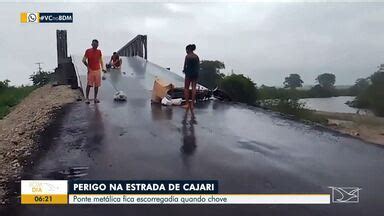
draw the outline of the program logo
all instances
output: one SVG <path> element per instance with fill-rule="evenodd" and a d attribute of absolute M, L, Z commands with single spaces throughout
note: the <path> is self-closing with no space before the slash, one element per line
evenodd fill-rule
<path fill-rule="evenodd" d="M 21 203 L 24 204 L 67 204 L 68 200 L 67 193 L 68 189 L 67 180 L 21 180 Z"/>
<path fill-rule="evenodd" d="M 359 191 L 363 189 L 356 187 L 328 187 L 332 189 L 332 203 L 359 203 Z"/>

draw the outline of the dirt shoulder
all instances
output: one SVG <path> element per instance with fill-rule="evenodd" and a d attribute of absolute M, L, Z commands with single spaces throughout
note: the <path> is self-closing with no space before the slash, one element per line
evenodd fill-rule
<path fill-rule="evenodd" d="M 57 110 L 61 109 L 64 105 L 75 102 L 81 95 L 80 91 L 71 89 L 69 86 L 55 86 L 47 85 L 35 90 L 12 110 L 9 114 L 0 121 L 0 199 L 2 204 L 6 201 L 4 200 L 7 187 L 7 182 L 20 180 L 20 176 L 23 166 L 30 156 L 34 149 L 36 149 L 38 145 L 37 141 L 38 135 L 46 129 L 53 118 Z"/>
<path fill-rule="evenodd" d="M 350 113 L 340 113 L 324 112 L 316 111 L 316 113 L 328 119 L 328 127 L 335 130 L 345 134 L 348 134 L 366 141 L 373 143 L 380 144 L 384 145 L 384 118 L 375 116 L 354 114 Z"/>

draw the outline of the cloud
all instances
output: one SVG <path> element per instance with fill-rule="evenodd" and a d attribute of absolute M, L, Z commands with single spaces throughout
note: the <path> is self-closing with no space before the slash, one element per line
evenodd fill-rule
<path fill-rule="evenodd" d="M 186 44 L 195 43 L 201 59 L 218 60 L 223 61 L 227 67 L 226 72 L 233 70 L 237 73 L 244 73 L 260 85 L 281 85 L 285 77 L 291 73 L 299 73 L 306 84 L 312 84 L 319 73 L 330 72 L 336 74 L 337 84 L 352 84 L 357 78 L 369 76 L 382 61 L 384 46 L 382 42 L 384 31 L 382 27 L 384 23 L 384 4 L 376 3 L 1 3 L 0 12 L 0 27 L 5 30 L 0 35 L 0 63 L 3 68 L 0 74 L 0 80 L 8 78 L 15 84 L 29 83 L 28 77 L 37 68 L 35 62 L 44 62 L 43 69 L 53 69 L 56 65 L 56 48 L 55 33 L 56 29 L 66 29 L 68 33 L 68 41 L 69 53 L 80 55 L 90 46 L 90 41 L 95 38 L 99 39 L 103 53 L 108 54 L 118 49 L 138 34 L 148 34 L 149 60 L 180 73 L 183 63 Z M 20 24 L 19 13 L 25 11 L 35 11 L 74 12 L 74 24 Z"/>

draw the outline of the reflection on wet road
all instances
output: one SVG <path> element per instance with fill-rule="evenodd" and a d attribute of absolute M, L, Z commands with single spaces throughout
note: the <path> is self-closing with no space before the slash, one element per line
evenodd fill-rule
<path fill-rule="evenodd" d="M 46 138 L 50 148 L 25 175 L 33 179 L 66 179 L 70 178 L 97 179 L 218 179 L 220 193 L 330 193 L 329 186 L 354 186 L 362 188 L 360 204 L 330 205 L 278 205 L 176 206 L 63 206 L 59 207 L 45 206 L 24 206 L 13 213 L 17 215 L 68 215 L 75 213 L 83 215 L 128 215 L 148 214 L 165 215 L 194 215 L 198 214 L 223 215 L 376 215 L 382 207 L 384 189 L 381 185 L 384 181 L 384 152 L 382 147 L 365 143 L 359 140 L 315 127 L 285 119 L 279 116 L 257 108 L 214 101 L 209 101 L 196 105 L 195 116 L 187 115 L 182 107 L 167 107 L 151 104 L 149 87 L 153 82 L 155 75 L 165 73 L 164 77 L 171 79 L 173 75 L 141 60 L 132 59 L 124 59 L 122 71 L 126 72 L 118 82 L 119 88 L 127 93 L 128 99 L 126 103 L 113 103 L 112 96 L 115 89 L 108 83 L 112 77 L 108 76 L 100 92 L 101 103 L 88 105 L 77 103 L 70 106 L 53 134 Z"/>
<path fill-rule="evenodd" d="M 185 166 L 185 169 L 188 171 L 190 167 L 188 162 L 189 158 L 193 155 L 195 151 L 197 146 L 195 132 L 194 125 L 197 124 L 196 118 L 194 114 L 191 114 L 190 120 L 188 120 L 188 112 L 186 112 L 182 121 L 182 129 L 181 133 L 182 137 L 182 145 L 180 149 L 182 155 L 182 159 Z"/>

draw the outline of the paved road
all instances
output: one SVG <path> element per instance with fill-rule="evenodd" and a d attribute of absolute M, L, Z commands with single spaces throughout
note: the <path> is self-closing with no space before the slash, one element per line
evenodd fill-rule
<path fill-rule="evenodd" d="M 56 122 L 54 128 L 43 140 L 50 147 L 24 176 L 34 179 L 67 179 L 71 178 L 96 179 L 218 179 L 220 186 L 220 193 L 330 193 L 328 186 L 354 186 L 361 187 L 361 202 L 356 204 L 308 205 L 239 205 L 217 206 L 66 206 L 59 207 L 23 206 L 12 210 L 12 215 L 66 215 L 77 213 L 84 215 L 130 214 L 182 215 L 208 214 L 214 215 L 381 215 L 384 190 L 382 186 L 384 179 L 384 148 L 322 129 L 289 120 L 260 109 L 241 105 L 210 101 L 199 104 L 195 111 L 195 118 L 185 115 L 185 111 L 179 107 L 161 107 L 150 103 L 150 89 L 155 75 L 161 75 L 178 83 L 183 80 L 163 69 L 139 59 L 125 58 L 124 62 L 126 75 L 108 78 L 103 84 L 100 94 L 101 103 L 88 105 L 79 102 L 69 106 L 61 119 Z M 115 80 L 116 87 L 128 93 L 128 102 L 115 104 L 112 100 L 113 88 L 110 81 Z M 79 72 L 82 66 L 77 64 Z"/>

